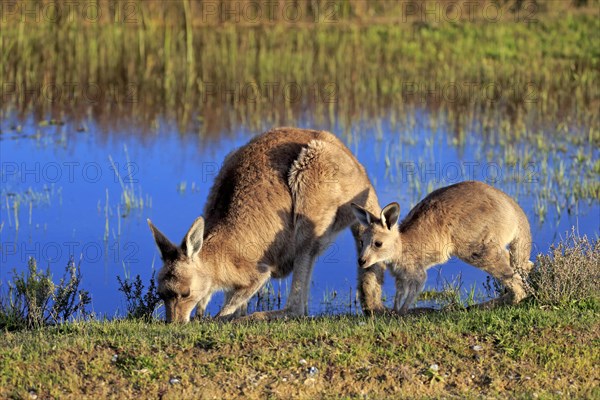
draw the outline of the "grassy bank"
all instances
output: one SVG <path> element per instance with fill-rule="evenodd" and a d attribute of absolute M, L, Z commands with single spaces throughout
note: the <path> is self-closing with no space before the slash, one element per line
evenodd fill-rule
<path fill-rule="evenodd" d="M 52 325 L 32 324 L 11 332 L 18 324 L 7 325 L 0 339 L 0 398 L 235 398 L 420 398 L 424 397 L 495 398 L 591 398 L 600 396 L 600 355 L 597 350 L 600 341 L 599 242 L 573 237 L 557 245 L 546 255 L 539 255 L 529 280 L 532 296 L 519 306 L 501 307 L 494 310 L 464 310 L 458 297 L 441 311 L 404 316 L 378 316 L 334 315 L 288 320 L 225 323 L 208 319 L 184 325 L 167 325 L 161 322 L 128 319 L 110 321 L 86 320 Z M 140 291 L 137 295 L 143 308 L 151 315 L 155 304 L 148 309 L 147 296 Z M 25 283 L 33 295 L 42 280 L 36 278 Z M 11 309 L 4 298 L 0 305 L 0 315 Z M 77 285 L 67 283 L 71 293 L 76 293 Z"/>
<path fill-rule="evenodd" d="M 79 323 L 26 332 L 4 334 L 0 339 L 0 398 L 28 398 L 32 393 L 41 398 L 230 398 L 391 398 L 454 397 L 469 398 L 598 397 L 600 379 L 598 345 L 600 341 L 600 304 L 593 301 L 569 307 L 543 308 L 532 304 L 489 311 L 454 312 L 402 318 L 390 317 L 375 318 L 342 316 L 286 321 L 223 324 L 214 322 L 193 323 L 183 326 L 124 321 Z"/>

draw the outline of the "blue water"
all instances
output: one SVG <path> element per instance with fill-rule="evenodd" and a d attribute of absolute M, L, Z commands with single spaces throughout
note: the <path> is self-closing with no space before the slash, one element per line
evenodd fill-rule
<path fill-rule="evenodd" d="M 49 267 L 58 281 L 71 255 L 81 266 L 84 287 L 92 294 L 91 310 L 100 315 L 123 315 L 125 303 L 115 278 L 140 274 L 146 283 L 154 269 L 160 268 L 160 259 L 146 222 L 147 217 L 174 242 L 179 243 L 194 219 L 201 214 L 209 189 L 226 154 L 248 141 L 251 136 L 259 133 L 239 129 L 214 139 L 204 139 L 193 133 L 181 133 L 167 121 L 161 121 L 160 128 L 144 134 L 131 134 L 131 127 L 103 128 L 88 120 L 86 132 L 78 132 L 76 124 L 40 126 L 31 119 L 19 122 L 21 128 L 13 130 L 14 118 L 2 120 L 0 139 L 1 171 L 0 225 L 1 229 L 0 268 L 1 290 L 6 290 L 14 270 L 23 271 L 29 257 L 35 257 L 40 267 Z M 551 244 L 576 226 L 578 233 L 596 237 L 600 231 L 600 206 L 597 201 L 565 199 L 572 212 L 550 206 L 542 222 L 535 213 L 536 196 L 544 180 L 544 172 L 534 156 L 531 165 L 511 168 L 499 165 L 493 160 L 498 148 L 487 144 L 474 132 L 468 133 L 466 142 L 458 145 L 450 140 L 452 135 L 440 128 L 433 129 L 418 124 L 410 131 L 384 121 L 377 125 L 365 125 L 352 130 L 334 129 L 366 168 L 376 188 L 382 206 L 392 201 L 400 202 L 403 216 L 431 189 L 467 179 L 486 180 L 517 198 L 531 222 L 535 252 L 547 252 Z M 347 230 L 319 257 L 314 270 L 309 306 L 311 314 L 326 312 L 355 312 L 356 256 L 352 237 Z M 488 275 L 457 260 L 452 260 L 444 266 L 430 270 L 427 286 L 433 288 L 459 277 L 466 290 L 475 284 L 479 289 Z M 134 188 L 136 198 L 143 199 L 144 205 L 127 211 L 122 200 L 122 185 Z M 283 302 L 290 279 L 273 282 L 273 291 L 281 291 Z M 389 304 L 394 293 L 393 279 L 387 274 L 384 289 Z M 213 315 L 220 308 L 222 297 L 217 295 L 207 309 Z M 599 156 L 596 149 L 584 148 L 595 160 Z M 547 174 L 552 173 L 556 158 L 551 158 Z M 563 156 L 568 164 L 572 158 L 568 151 Z M 327 129 L 314 124 L 306 127 Z M 509 177 L 519 177 L 518 183 Z"/>

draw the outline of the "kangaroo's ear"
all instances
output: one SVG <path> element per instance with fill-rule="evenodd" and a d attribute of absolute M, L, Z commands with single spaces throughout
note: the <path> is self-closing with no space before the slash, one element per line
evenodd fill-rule
<path fill-rule="evenodd" d="M 373 219 L 371 213 L 362 207 L 354 203 L 351 203 L 352 210 L 354 214 L 360 223 L 365 226 L 369 226 L 371 223 Z"/>
<path fill-rule="evenodd" d="M 400 207 L 398 203 L 394 202 L 389 204 L 382 210 L 381 215 L 381 221 L 382 225 L 390 230 L 398 223 L 398 219 L 400 214 Z"/>
<path fill-rule="evenodd" d="M 167 239 L 165 235 L 156 228 L 148 218 L 147 222 L 152 232 L 154 239 L 161 254 L 161 257 L 163 261 L 176 259 L 178 255 L 178 248 L 171 242 Z"/>
<path fill-rule="evenodd" d="M 194 222 L 184 238 L 181 247 L 184 253 L 190 259 L 194 257 L 199 253 L 201 249 L 203 244 L 204 228 L 204 220 L 202 217 L 198 217 Z"/>

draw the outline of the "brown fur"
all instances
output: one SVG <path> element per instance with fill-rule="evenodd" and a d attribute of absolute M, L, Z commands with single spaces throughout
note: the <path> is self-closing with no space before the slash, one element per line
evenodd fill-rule
<path fill-rule="evenodd" d="M 378 217 L 358 205 L 353 207 L 357 217 L 366 228 L 361 237 L 363 244 L 359 262 L 366 267 L 379 262 L 389 263 L 396 282 L 395 312 L 405 313 L 422 290 L 426 279 L 426 269 L 445 262 L 453 255 L 489 273 L 503 283 L 508 290 L 507 294 L 487 305 L 509 302 L 516 303 L 527 297 L 522 278 L 531 270 L 532 264 L 529 260 L 531 248 L 531 235 L 528 221 L 524 213 L 515 201 L 503 192 L 481 182 L 469 181 L 442 188 L 431 193 L 411 210 L 405 219 L 398 225 L 399 206 L 396 202 L 386 206 Z"/>
<path fill-rule="evenodd" d="M 380 210 L 374 190 L 364 169 L 340 140 L 329 132 L 289 128 L 279 128 L 260 135 L 228 156 L 212 187 L 205 208 L 205 217 L 196 220 L 180 246 L 175 246 L 149 222 L 165 264 L 158 275 L 159 291 L 165 302 L 167 321 L 188 321 L 193 308 L 197 306 L 197 315 L 202 315 L 214 291 L 223 290 L 227 293 L 225 303 L 219 313 L 219 317 L 230 317 L 242 313 L 247 302 L 270 277 L 284 277 L 293 272 L 291 290 L 284 310 L 270 313 L 255 313 L 256 318 L 306 315 L 310 280 L 315 259 L 329 244 L 341 230 L 356 222 L 351 206 L 353 202 L 375 210 Z M 375 270 L 369 273 L 361 272 L 361 278 L 365 283 L 360 285 L 362 296 L 374 311 L 382 309 L 380 285 L 374 285 L 378 278 Z M 352 230 L 357 236 L 362 228 L 356 227 Z"/>

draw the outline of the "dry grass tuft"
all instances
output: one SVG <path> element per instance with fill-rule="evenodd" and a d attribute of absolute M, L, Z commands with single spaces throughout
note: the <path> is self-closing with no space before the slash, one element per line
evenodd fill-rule
<path fill-rule="evenodd" d="M 557 245 L 553 245 L 548 254 L 541 254 L 537 256 L 536 264 L 534 269 L 529 276 L 529 280 L 534 298 L 542 305 L 560 305 L 600 298 L 600 242 L 597 238 L 591 240 L 584 236 L 580 237 L 574 230 Z"/>

